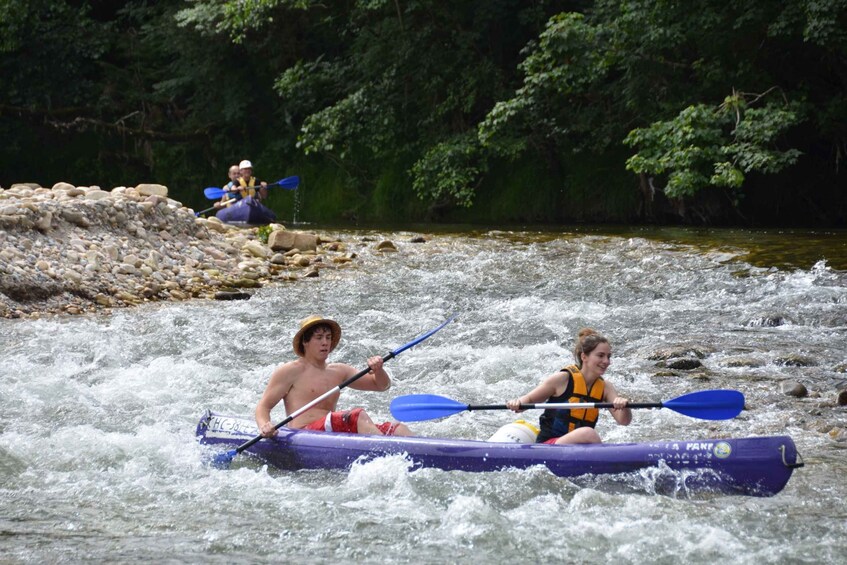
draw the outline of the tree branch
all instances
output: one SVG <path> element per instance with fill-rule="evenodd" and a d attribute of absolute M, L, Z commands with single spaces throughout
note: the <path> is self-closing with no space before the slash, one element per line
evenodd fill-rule
<path fill-rule="evenodd" d="M 6 113 L 43 119 L 44 123 L 58 130 L 71 130 L 84 131 L 88 129 L 98 129 L 150 140 L 179 141 L 187 141 L 207 137 L 212 129 L 211 124 L 191 131 L 178 131 L 170 132 L 158 131 L 142 127 L 135 128 L 124 125 L 125 121 L 141 113 L 140 111 L 134 111 L 112 123 L 99 119 L 79 116 L 90 108 L 85 107 L 71 107 L 51 109 L 16 106 L 0 105 L 0 115 Z M 58 118 L 75 115 L 77 116 L 69 121 L 63 121 Z"/>

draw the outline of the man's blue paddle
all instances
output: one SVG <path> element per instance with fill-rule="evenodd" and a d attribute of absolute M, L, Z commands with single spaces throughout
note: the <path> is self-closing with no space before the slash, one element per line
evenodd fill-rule
<path fill-rule="evenodd" d="M 266 186 L 269 188 L 277 186 L 287 190 L 293 190 L 298 188 L 299 184 L 299 176 L 291 176 L 269 184 Z M 228 191 L 219 187 L 208 187 L 204 189 L 204 194 L 206 198 L 211 200 L 220 199 L 224 194 L 236 192 L 234 191 Z M 259 185 L 253 188 L 259 188 Z"/>
<path fill-rule="evenodd" d="M 652 403 L 629 403 L 627 407 L 635 409 L 644 408 L 668 408 L 687 416 L 707 420 L 721 420 L 734 418 L 743 410 L 745 401 L 742 393 L 734 390 L 706 390 L 687 394 L 668 401 Z M 390 410 L 393 417 L 401 421 L 409 422 L 443 418 L 467 410 L 490 410 L 507 409 L 507 405 L 468 405 L 442 396 L 427 394 L 400 396 L 391 401 Z M 613 403 L 551 403 L 523 404 L 522 408 L 531 409 L 613 408 Z"/>
<path fill-rule="evenodd" d="M 366 368 L 347 379 L 339 385 L 332 389 L 293 412 L 280 422 L 274 426 L 275 431 L 328 397 L 338 392 L 369 372 L 371 368 Z M 235 456 L 247 449 L 264 438 L 260 434 L 234 449 L 218 455 L 211 461 L 213 466 L 223 469 L 227 468 Z M 412 341 L 392 351 L 383 357 L 383 362 L 387 361 L 428 338 L 440 330 L 456 317 L 452 316 L 442 324 Z"/>

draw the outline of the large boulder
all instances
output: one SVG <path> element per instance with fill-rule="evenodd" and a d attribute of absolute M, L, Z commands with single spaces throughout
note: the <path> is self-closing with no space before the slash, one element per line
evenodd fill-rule
<path fill-rule="evenodd" d="M 110 197 L 110 193 L 99 189 L 92 189 L 85 192 L 84 198 L 87 200 L 100 200 L 105 199 Z"/>
<path fill-rule="evenodd" d="M 167 197 L 168 193 L 168 190 L 166 186 L 159 184 L 140 184 L 135 187 L 135 189 L 138 193 L 143 196 L 158 196 Z"/>
<path fill-rule="evenodd" d="M 302 232 L 287 231 L 279 230 L 271 233 L 268 240 L 268 247 L 274 251 L 288 251 L 292 249 L 297 249 L 302 252 L 309 251 L 317 251 L 318 239 L 316 235 Z"/>

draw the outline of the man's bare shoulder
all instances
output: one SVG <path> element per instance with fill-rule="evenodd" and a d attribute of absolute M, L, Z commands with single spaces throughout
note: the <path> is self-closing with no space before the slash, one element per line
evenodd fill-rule
<path fill-rule="evenodd" d="M 275 368 L 272 374 L 272 377 L 281 378 L 290 378 L 302 373 L 306 367 L 301 358 L 296 360 L 290 361 L 279 365 Z"/>
<path fill-rule="evenodd" d="M 334 373 L 344 375 L 344 376 L 351 375 L 356 372 L 355 368 L 348 364 L 342 363 L 331 363 L 327 365 L 327 370 L 328 370 Z"/>

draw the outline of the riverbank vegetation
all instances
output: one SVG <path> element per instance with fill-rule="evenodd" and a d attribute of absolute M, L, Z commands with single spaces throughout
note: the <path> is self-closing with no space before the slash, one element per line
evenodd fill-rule
<path fill-rule="evenodd" d="M 21 182 L 125 185 L 142 179 L 165 184 L 176 199 L 203 209 L 202 187 L 223 185 L 227 167 L 245 157 L 254 161 L 258 176 L 270 180 L 297 173 L 303 180 L 297 204 L 300 221 L 572 222 L 576 221 L 808 226 L 844 226 L 847 214 L 842 161 L 847 148 L 847 3 L 842 0 L 767 0 L 752 3 L 619 0 L 442 2 L 379 0 L 320 4 L 306 0 L 71 2 L 52 0 L 11 0 L 0 5 L 0 134 L 1 186 Z M 291 193 L 277 192 L 270 204 L 289 218 L 296 203 Z"/>

